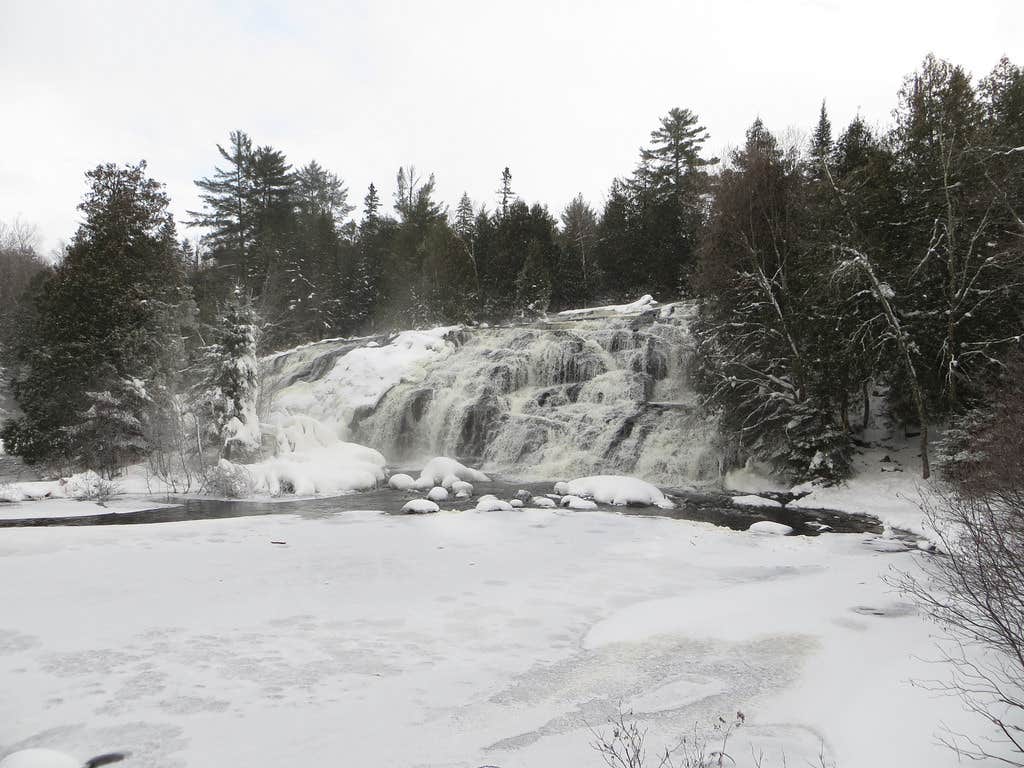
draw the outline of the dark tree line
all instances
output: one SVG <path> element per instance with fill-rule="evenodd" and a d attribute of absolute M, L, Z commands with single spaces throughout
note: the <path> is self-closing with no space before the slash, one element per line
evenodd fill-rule
<path fill-rule="evenodd" d="M 721 161 L 706 154 L 707 132 L 689 109 L 673 109 L 659 121 L 631 174 L 613 181 L 600 211 L 578 196 L 558 215 L 517 195 L 509 167 L 500 172 L 493 210 L 463 194 L 452 210 L 437 198 L 434 177 L 411 166 L 399 168 L 390 194 L 370 184 L 358 219 L 343 178 L 313 160 L 296 168 L 282 151 L 233 131 L 210 175 L 196 181 L 203 205 L 187 220 L 196 237 L 180 240 L 161 185 L 146 176 L 144 164 L 90 170 L 81 227 L 56 267 L 45 266 L 28 246 L 0 246 L 0 269 L 18 276 L 0 285 L 9 294 L 0 345 L 24 415 L 3 428 L 6 445 L 32 461 L 84 462 L 97 434 L 118 433 L 101 462 L 116 467 L 144 454 L 174 394 L 191 391 L 202 371 L 228 371 L 239 316 L 252 319 L 243 336 L 264 352 L 319 338 L 428 324 L 516 319 L 591 302 L 630 300 L 649 292 L 661 300 L 699 298 L 697 381 L 708 407 L 721 413 L 722 435 L 734 460 L 759 457 L 798 477 L 842 477 L 876 392 L 899 420 L 920 432 L 927 473 L 928 427 L 984 407 L 1001 378 L 1007 353 L 1020 346 L 1024 172 L 1024 79 L 1019 68 L 1005 60 L 978 82 L 950 63 L 929 56 L 900 91 L 891 129 L 875 130 L 859 118 L 834 132 L 824 104 L 809 141 L 784 145 L 758 118 L 741 145 Z M 214 434 L 239 410 L 237 393 L 203 390 Z M 116 403 L 130 403 L 135 417 L 117 422 Z"/>
<path fill-rule="evenodd" d="M 834 139 L 824 106 L 809 148 L 785 147 L 757 120 L 712 185 L 712 205 L 705 227 L 695 281 L 702 302 L 700 379 L 709 403 L 722 409 L 724 434 L 736 453 L 766 459 L 797 477 L 843 477 L 847 472 L 858 424 L 865 425 L 871 392 L 883 394 L 892 413 L 920 434 L 923 475 L 929 475 L 928 428 L 985 404 L 987 389 L 1004 377 L 1006 357 L 1020 346 L 1024 292 L 1024 185 L 1024 74 L 1006 59 L 976 85 L 961 68 L 931 56 L 903 83 L 892 130 L 879 133 L 857 118 Z"/>

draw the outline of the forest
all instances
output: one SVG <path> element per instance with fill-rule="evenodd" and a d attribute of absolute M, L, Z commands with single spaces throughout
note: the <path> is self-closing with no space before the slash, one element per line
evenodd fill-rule
<path fill-rule="evenodd" d="M 0 230 L 0 359 L 19 408 L 2 426 L 4 448 L 30 462 L 53 468 L 92 467 L 110 474 L 198 434 L 230 458 L 233 439 L 258 418 L 246 406 L 257 356 L 323 338 L 447 324 L 522 322 L 562 309 L 653 294 L 659 301 L 697 301 L 695 381 L 708 411 L 719 415 L 721 448 L 734 465 L 756 457 L 796 480 L 844 478 L 874 397 L 920 441 L 924 477 L 930 473 L 929 428 L 948 427 L 939 448 L 945 472 L 970 475 L 980 438 L 995 440 L 1005 395 L 1020 376 L 1024 258 L 1024 71 L 1006 58 L 978 80 L 955 64 L 930 55 L 903 81 L 889 124 L 879 128 L 858 117 L 845 126 L 832 126 L 825 101 L 803 131 L 775 132 L 755 117 L 742 143 L 721 158 L 708 156 L 709 133 L 691 108 L 673 107 L 657 122 L 632 171 L 612 180 L 601 206 L 577 196 L 560 212 L 519 197 L 511 168 L 495 172 L 495 202 L 437 200 L 434 176 L 411 165 L 399 168 L 389 193 L 371 183 L 358 207 L 341 174 L 310 160 L 301 165 L 238 129 L 217 145 L 208 175 L 195 180 L 203 205 L 176 224 L 163 185 L 148 175 L 145 161 L 88 169 L 80 227 L 54 259 L 39 254 L 31 227 L 15 221 Z"/>

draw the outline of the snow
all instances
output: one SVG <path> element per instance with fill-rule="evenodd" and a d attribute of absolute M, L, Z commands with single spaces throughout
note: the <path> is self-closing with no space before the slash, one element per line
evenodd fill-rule
<path fill-rule="evenodd" d="M 82 768 L 83 761 L 78 760 L 65 753 L 54 750 L 39 748 L 34 748 L 19 751 L 0 760 L 0 768 Z"/>
<path fill-rule="evenodd" d="M 432 501 L 438 502 L 447 500 L 449 495 L 448 491 L 444 487 L 436 486 L 429 491 L 427 498 Z"/>
<path fill-rule="evenodd" d="M 623 315 L 636 314 L 654 308 L 658 303 L 648 294 L 633 302 L 626 304 L 574 309 L 561 311 L 557 314 L 562 317 L 576 317 L 607 313 L 611 313 Z"/>
<path fill-rule="evenodd" d="M 549 498 L 541 496 L 535 496 L 529 501 L 529 506 L 539 508 L 553 508 L 557 506 L 555 501 Z"/>
<path fill-rule="evenodd" d="M 357 411 L 373 409 L 390 389 L 401 382 L 414 380 L 422 374 L 422 366 L 428 362 L 442 359 L 455 350 L 455 345 L 446 338 L 460 326 L 447 326 L 424 330 L 415 330 L 399 333 L 385 345 L 377 346 L 366 345 L 357 347 L 340 356 L 326 375 L 312 382 L 298 380 L 274 393 L 271 409 L 276 421 L 296 416 L 308 417 L 326 426 L 334 434 L 343 439 L 348 437 L 349 425 Z"/>
<path fill-rule="evenodd" d="M 581 478 L 564 483 L 558 483 L 555 487 L 556 492 L 567 495 L 590 498 L 600 503 L 610 504 L 618 506 L 633 505 L 648 506 L 652 505 L 667 509 L 674 508 L 674 504 L 655 486 L 641 479 L 615 475 L 601 475 Z"/>
<path fill-rule="evenodd" d="M 736 496 L 732 497 L 732 502 L 737 505 L 746 506 L 780 508 L 784 505 L 775 500 L 756 495 L 744 495 L 742 496 Z"/>
<path fill-rule="evenodd" d="M 957 757 L 934 741 L 940 723 L 976 736 L 982 731 L 953 698 L 935 696 L 908 681 L 937 678 L 930 626 L 880 580 L 893 567 L 912 569 L 924 555 L 914 552 L 882 554 L 867 548 L 864 536 L 829 534 L 813 538 L 754 536 L 697 523 L 602 513 L 527 509 L 514 512 L 397 516 L 344 513 L 323 518 L 283 515 L 148 525 L 8 529 L 4 531 L 0 564 L 0 681 L 0 755 L 37 746 L 85 756 L 117 749 L 134 753 L 125 765 L 270 768 L 286 765 L 440 766 L 582 766 L 598 764 L 587 724 L 599 729 L 620 703 L 636 703 L 651 754 L 702 724 L 740 708 L 748 720 L 729 743 L 740 767 L 750 768 L 750 746 L 766 750 L 766 766 L 818 764 L 818 749 L 843 768 L 956 768 Z"/>
<path fill-rule="evenodd" d="M 747 531 L 753 533 L 766 535 L 785 536 L 793 534 L 793 529 L 791 526 L 776 522 L 764 520 L 751 524 Z"/>
<path fill-rule="evenodd" d="M 384 479 L 385 459 L 378 451 L 353 443 L 337 441 L 330 444 L 282 454 L 255 464 L 242 465 L 252 476 L 256 493 L 277 496 L 283 493 L 292 493 L 296 495 L 335 494 L 343 492 L 373 488 Z"/>
<path fill-rule="evenodd" d="M 597 504 L 590 500 L 573 495 L 566 495 L 561 498 L 560 507 L 576 510 L 592 510 L 597 509 Z"/>
<path fill-rule="evenodd" d="M 466 466 L 454 459 L 446 457 L 435 457 L 425 464 L 420 475 L 420 480 L 425 482 L 429 480 L 431 486 L 442 483 L 445 479 L 452 476 L 460 480 L 472 483 L 477 482 L 489 482 L 490 478 L 484 473 Z"/>
<path fill-rule="evenodd" d="M 885 525 L 911 532 L 930 539 L 935 535 L 928 527 L 920 506 L 922 495 L 941 487 L 942 481 L 936 474 L 926 481 L 921 478 L 917 439 L 893 436 L 879 430 L 869 434 L 872 446 L 855 453 L 853 463 L 855 475 L 842 483 L 834 486 L 806 483 L 792 487 L 794 493 L 809 492 L 807 496 L 789 503 L 788 508 L 825 508 L 839 511 L 873 515 L 880 519 Z"/>
<path fill-rule="evenodd" d="M 414 479 L 407 474 L 401 473 L 392 474 L 388 481 L 388 486 L 393 489 L 402 491 L 406 491 L 412 489 L 414 484 Z"/>
<path fill-rule="evenodd" d="M 440 510 L 439 506 L 433 501 L 428 499 L 414 499 L 405 503 L 401 509 L 402 513 L 415 514 L 436 513 Z"/>
<path fill-rule="evenodd" d="M 24 501 L 26 497 L 19 485 L 11 483 L 0 483 L 0 502 L 9 503 L 14 503 Z"/>

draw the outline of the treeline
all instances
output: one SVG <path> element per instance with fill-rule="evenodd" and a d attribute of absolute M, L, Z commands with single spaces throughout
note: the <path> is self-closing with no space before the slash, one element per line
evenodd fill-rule
<path fill-rule="evenodd" d="M 9 304 L 2 347 L 24 415 L 3 428 L 7 446 L 34 461 L 88 462 L 91 444 L 107 445 L 104 466 L 119 466 L 147 453 L 168 412 L 182 413 L 182 392 L 202 404 L 208 439 L 226 446 L 251 414 L 231 386 L 249 375 L 241 357 L 324 337 L 439 323 L 507 320 L 599 300 L 617 301 L 650 292 L 661 300 L 699 298 L 697 383 L 709 408 L 721 413 L 724 447 L 734 461 L 761 458 L 796 477 L 842 477 L 876 391 L 900 421 L 921 432 L 926 473 L 928 426 L 985 407 L 1012 351 L 1020 347 L 1024 173 L 1024 75 L 1006 59 L 978 83 L 953 64 L 929 56 L 899 92 L 893 127 L 878 131 L 859 118 L 834 131 L 824 105 L 809 140 L 781 140 L 757 119 L 742 145 L 722 160 L 706 155 L 707 132 L 690 109 L 673 109 L 660 120 L 632 173 L 613 181 L 600 211 L 579 196 L 557 215 L 516 195 L 510 170 L 501 173 L 493 210 L 463 195 L 452 209 L 437 199 L 434 177 L 405 166 L 398 171 L 390 206 L 373 183 L 366 191 L 358 219 L 343 178 L 313 160 L 295 169 L 283 152 L 234 131 L 209 176 L 197 180 L 203 206 L 187 216 L 198 237 L 181 239 L 161 186 L 146 175 L 144 164 L 89 171 L 82 225 L 54 268 L 28 255 L 32 274 Z"/>
<path fill-rule="evenodd" d="M 492 211 L 463 195 L 452 211 L 436 199 L 434 176 L 421 176 L 413 166 L 399 168 L 390 213 L 373 183 L 366 192 L 359 221 L 348 218 L 354 209 L 342 178 L 313 161 L 295 171 L 281 150 L 255 145 L 245 132 L 233 132 L 227 146 L 217 146 L 222 162 L 212 176 L 198 180 L 204 207 L 190 214 L 190 223 L 206 232 L 197 242 L 182 245 L 191 265 L 193 290 L 204 317 L 210 317 L 227 294 L 239 286 L 253 298 L 265 325 L 264 345 L 273 349 L 313 338 L 418 324 L 504 319 L 575 306 L 599 296 L 619 298 L 639 291 L 678 296 L 690 271 L 704 212 L 708 181 L 700 151 L 708 135 L 690 111 L 673 109 L 654 133 L 633 177 L 615 182 L 601 216 L 579 195 L 556 218 L 540 203 L 529 205 L 514 193 L 510 169 L 502 171 L 497 203 Z"/>

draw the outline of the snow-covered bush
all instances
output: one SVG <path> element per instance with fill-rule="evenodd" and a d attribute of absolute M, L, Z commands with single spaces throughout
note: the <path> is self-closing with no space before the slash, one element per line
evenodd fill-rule
<path fill-rule="evenodd" d="M 227 498 L 245 498 L 254 494 L 254 482 L 251 474 L 245 466 L 235 464 L 222 458 L 211 470 L 207 475 L 204 487 L 204 492 Z"/>
<path fill-rule="evenodd" d="M 64 483 L 64 491 L 67 496 L 80 500 L 105 501 L 118 492 L 118 487 L 115 482 L 103 477 L 91 470 L 70 476 Z"/>

